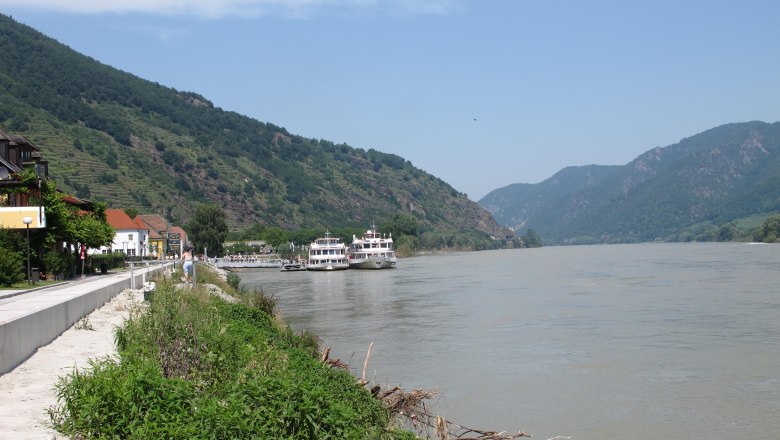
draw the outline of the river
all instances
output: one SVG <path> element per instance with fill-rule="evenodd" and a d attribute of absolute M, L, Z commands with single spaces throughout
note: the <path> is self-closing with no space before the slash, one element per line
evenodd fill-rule
<path fill-rule="evenodd" d="M 276 296 L 284 320 L 294 328 L 312 330 L 331 350 L 331 357 L 345 360 L 359 376 L 369 344 L 374 342 L 367 376 L 372 383 L 406 388 L 436 388 L 441 396 L 432 405 L 447 419 L 472 428 L 514 432 L 522 430 L 542 439 L 563 435 L 575 439 L 727 439 L 776 440 L 780 438 L 780 245 L 689 243 L 575 246 L 439 254 L 400 259 L 396 270 L 285 273 L 267 269 L 241 271 L 242 285 Z"/>

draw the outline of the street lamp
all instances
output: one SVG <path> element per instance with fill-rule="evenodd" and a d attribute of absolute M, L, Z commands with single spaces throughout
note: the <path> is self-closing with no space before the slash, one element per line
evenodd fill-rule
<path fill-rule="evenodd" d="M 28 216 L 24 216 L 22 221 L 26 225 L 27 233 L 27 277 L 28 283 L 32 282 L 31 276 L 30 263 L 30 242 L 29 227 L 32 222 L 32 218 Z"/>

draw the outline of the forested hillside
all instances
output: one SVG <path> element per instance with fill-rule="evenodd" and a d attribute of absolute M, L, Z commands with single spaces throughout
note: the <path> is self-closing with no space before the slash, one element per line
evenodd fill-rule
<path fill-rule="evenodd" d="M 493 191 L 480 201 L 506 226 L 519 230 L 530 227 L 544 237 L 547 243 L 590 243 L 693 239 L 697 228 L 726 224 L 753 216 L 767 216 L 780 211 L 780 123 L 756 122 L 723 125 L 685 139 L 674 145 L 649 150 L 625 166 L 599 168 L 587 167 L 568 169 L 537 185 L 523 186 L 513 185 Z M 563 174 L 579 175 L 555 194 L 550 189 Z M 545 203 L 537 202 L 542 197 Z"/>
<path fill-rule="evenodd" d="M 500 224 L 509 225 L 518 230 L 524 229 L 529 218 L 532 214 L 549 209 L 560 199 L 573 192 L 578 191 L 598 183 L 603 178 L 616 170 L 619 166 L 588 165 L 590 166 L 568 167 L 563 169 L 550 178 L 538 184 L 513 184 L 491 192 L 478 202 L 490 211 Z"/>
<path fill-rule="evenodd" d="M 475 232 L 502 238 L 507 231 L 498 225 L 488 212 L 443 181 L 419 169 L 397 155 L 297 136 L 282 128 L 218 108 L 198 93 L 179 91 L 125 73 L 83 55 L 6 16 L 0 17 L 0 122 L 8 132 L 24 135 L 41 148 L 50 165 L 50 174 L 60 188 L 83 198 L 107 202 L 109 206 L 163 214 L 173 221 L 185 223 L 198 203 L 215 202 L 226 212 L 233 230 L 259 224 L 286 227 L 366 226 L 373 220 L 380 222 L 398 212 L 409 213 L 427 230 Z"/>

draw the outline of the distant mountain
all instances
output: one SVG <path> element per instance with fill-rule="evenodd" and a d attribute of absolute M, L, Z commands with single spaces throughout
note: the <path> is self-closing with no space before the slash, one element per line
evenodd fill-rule
<path fill-rule="evenodd" d="M 0 15 L 0 123 L 11 133 L 24 135 L 41 148 L 50 165 L 50 174 L 61 188 L 78 196 L 107 202 L 109 206 L 162 214 L 174 221 L 186 223 L 198 202 L 215 202 L 227 213 L 231 228 L 242 228 L 259 223 L 287 228 L 361 226 L 383 221 L 399 211 L 413 215 L 426 230 L 480 232 L 502 238 L 508 231 L 498 225 L 489 213 L 442 180 L 419 169 L 397 155 L 293 135 L 285 129 L 214 107 L 212 103 L 198 93 L 177 91 L 99 63 L 6 16 Z"/>
<path fill-rule="evenodd" d="M 573 192 L 578 191 L 599 182 L 602 178 L 614 172 L 620 166 L 610 166 L 590 165 L 578 167 L 567 167 L 560 171 L 550 178 L 538 184 L 514 184 L 491 192 L 480 200 L 479 204 L 491 212 L 496 220 L 502 225 L 510 225 L 517 230 L 524 229 L 531 214 L 552 208 L 556 201 Z"/>
<path fill-rule="evenodd" d="M 679 238 L 680 231 L 701 223 L 722 224 L 753 215 L 780 211 L 780 122 L 771 124 L 756 121 L 723 125 L 685 139 L 674 145 L 649 150 L 624 166 L 594 166 L 566 168 L 549 179 L 536 185 L 517 184 L 494 190 L 479 201 L 502 224 L 518 231 L 531 228 L 548 243 L 636 242 Z"/>

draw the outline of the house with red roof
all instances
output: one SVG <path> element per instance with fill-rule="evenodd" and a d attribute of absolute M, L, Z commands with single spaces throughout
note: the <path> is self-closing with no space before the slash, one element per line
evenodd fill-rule
<path fill-rule="evenodd" d="M 95 253 L 125 252 L 128 257 L 137 256 L 142 257 L 150 255 L 149 242 L 149 230 L 139 218 L 133 219 L 121 209 L 106 209 L 106 217 L 109 224 L 115 231 L 114 241 L 110 247 L 102 247 Z"/>
<path fill-rule="evenodd" d="M 181 255 L 183 249 L 190 246 L 187 234 L 181 227 L 172 225 L 162 216 L 157 214 L 140 214 L 135 218 L 140 220 L 149 230 L 149 243 L 151 251 L 150 255 L 170 256 Z"/>

